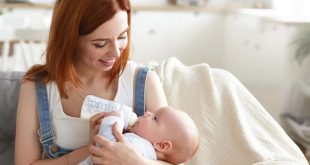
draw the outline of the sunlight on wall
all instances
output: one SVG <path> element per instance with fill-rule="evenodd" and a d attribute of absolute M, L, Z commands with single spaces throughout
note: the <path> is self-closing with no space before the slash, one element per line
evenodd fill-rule
<path fill-rule="evenodd" d="M 284 15 L 300 17 L 305 17 L 310 18 L 310 1 L 308 0 L 273 0 L 273 8 L 278 12 Z"/>

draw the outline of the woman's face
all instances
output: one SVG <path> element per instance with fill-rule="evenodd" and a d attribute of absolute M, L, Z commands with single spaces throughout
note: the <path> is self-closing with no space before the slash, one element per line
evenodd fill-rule
<path fill-rule="evenodd" d="M 113 17 L 113 18 L 99 26 L 96 30 L 89 34 L 84 36 L 80 36 L 79 38 L 77 50 L 75 58 L 75 63 L 76 67 L 86 66 L 98 70 L 103 71 L 107 71 L 111 69 L 117 58 L 119 58 L 121 54 L 122 50 L 126 48 L 128 42 L 127 37 L 128 26 L 127 15 L 127 11 L 118 11 Z"/>

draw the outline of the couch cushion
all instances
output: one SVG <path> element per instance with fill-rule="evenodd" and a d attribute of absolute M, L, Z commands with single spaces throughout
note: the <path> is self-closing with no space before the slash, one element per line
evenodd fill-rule
<path fill-rule="evenodd" d="M 14 148 L 15 132 L 16 112 L 20 86 L 21 79 L 24 73 L 22 72 L 18 72 L 0 71 L 0 160 L 1 164 L 9 165 L 14 163 Z"/>

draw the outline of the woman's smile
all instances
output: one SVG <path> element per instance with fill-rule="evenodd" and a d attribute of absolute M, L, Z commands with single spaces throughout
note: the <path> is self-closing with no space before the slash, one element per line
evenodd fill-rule
<path fill-rule="evenodd" d="M 99 61 L 102 65 L 106 67 L 110 67 L 113 66 L 114 62 L 115 64 L 116 59 L 112 59 L 106 60 L 99 59 Z"/>

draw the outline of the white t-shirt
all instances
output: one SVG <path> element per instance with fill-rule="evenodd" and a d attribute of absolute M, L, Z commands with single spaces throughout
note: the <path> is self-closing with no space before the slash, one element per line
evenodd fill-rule
<path fill-rule="evenodd" d="M 60 146 L 67 149 L 76 149 L 85 145 L 89 143 L 90 138 L 89 131 L 90 133 L 89 126 L 89 121 L 79 118 L 66 115 L 63 111 L 59 91 L 55 82 L 51 82 L 47 84 L 47 90 L 49 102 L 49 108 L 52 118 L 51 118 L 53 126 L 55 130 L 56 137 L 54 140 L 55 143 Z M 114 101 L 115 101 L 130 107 L 133 107 L 133 100 L 134 78 L 134 72 L 138 65 L 132 61 L 128 61 L 126 66 L 122 74 L 119 79 L 118 85 L 118 89 Z"/>

